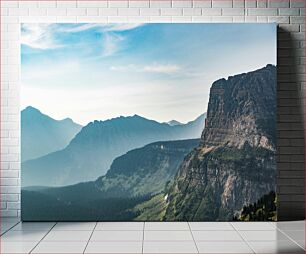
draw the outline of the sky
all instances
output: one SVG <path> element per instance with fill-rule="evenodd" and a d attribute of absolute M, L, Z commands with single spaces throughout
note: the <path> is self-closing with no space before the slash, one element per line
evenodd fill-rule
<path fill-rule="evenodd" d="M 75 122 L 85 125 L 94 120 L 104 120 L 120 116 L 138 115 L 161 122 L 165 122 L 174 119 L 183 123 L 193 120 L 207 110 L 210 85 L 218 79 L 258 69 L 270 64 L 276 64 L 276 24 L 162 24 L 134 24 L 130 23 L 120 24 L 62 24 L 58 23 L 48 24 L 23 23 L 21 27 L 21 107 L 34 106 L 42 112 L 56 119 L 72 118 Z"/>

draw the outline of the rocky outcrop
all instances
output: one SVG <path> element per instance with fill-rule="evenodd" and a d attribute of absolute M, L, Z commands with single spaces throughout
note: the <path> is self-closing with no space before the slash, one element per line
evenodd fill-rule
<path fill-rule="evenodd" d="M 268 65 L 263 68 L 255 71 L 230 77 L 226 80 L 221 79 L 213 83 L 211 89 L 206 122 L 199 147 L 187 156 L 181 165 L 173 185 L 168 192 L 167 208 L 164 220 L 204 220 L 208 221 L 223 220 L 229 220 L 246 205 L 255 202 L 262 196 L 275 189 L 276 173 L 276 162 L 275 158 L 276 138 L 276 66 Z"/>

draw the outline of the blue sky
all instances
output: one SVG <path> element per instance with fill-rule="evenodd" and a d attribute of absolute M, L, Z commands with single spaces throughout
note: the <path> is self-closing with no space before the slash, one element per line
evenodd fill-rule
<path fill-rule="evenodd" d="M 233 75 L 258 69 L 270 63 L 276 65 L 276 24 L 127 24 L 21 24 L 21 52 L 22 56 L 21 83 L 22 87 L 21 104 L 22 108 L 30 105 L 57 119 L 69 117 L 78 123 L 85 124 L 94 120 L 104 120 L 122 115 L 126 116 L 136 114 L 162 122 L 174 119 L 186 123 L 206 111 L 209 97 L 209 90 L 213 81 Z"/>

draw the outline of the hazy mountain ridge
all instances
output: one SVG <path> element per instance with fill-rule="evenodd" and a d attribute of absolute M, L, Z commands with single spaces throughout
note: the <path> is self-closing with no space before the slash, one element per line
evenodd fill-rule
<path fill-rule="evenodd" d="M 128 117 L 120 117 L 104 121 L 95 121 L 90 123 L 81 130 L 71 141 L 67 147 L 62 150 L 52 153 L 34 160 L 28 161 L 22 164 L 23 179 L 22 186 L 33 186 L 37 185 L 54 186 L 61 186 L 74 184 L 80 182 L 91 181 L 106 173 L 115 158 L 133 149 L 138 148 L 150 143 L 160 141 L 199 138 L 204 127 L 205 113 L 196 119 L 184 125 L 176 126 L 170 126 L 165 123 L 160 123 L 136 115 Z"/>
<path fill-rule="evenodd" d="M 37 158 L 45 155 L 62 149 L 66 147 L 74 136 L 81 130 L 82 126 L 73 122 L 70 118 L 68 118 L 61 120 L 56 120 L 42 113 L 37 109 L 30 106 L 21 111 L 21 151 L 22 161 L 26 161 L 28 160 Z"/>
<path fill-rule="evenodd" d="M 177 171 L 178 167 L 186 155 L 199 144 L 200 139 L 195 139 L 191 140 L 169 141 L 151 143 L 141 148 L 132 150 L 114 160 L 108 172 L 105 176 L 100 177 L 95 181 L 80 183 L 74 185 L 62 187 L 31 187 L 23 188 L 23 194 L 26 198 L 23 208 L 24 210 L 24 219 L 31 218 L 34 209 L 36 215 L 35 220 L 51 220 L 55 215 L 59 218 L 71 220 L 89 220 L 93 214 L 97 217 L 105 215 L 110 219 L 117 219 L 119 218 L 132 219 L 136 217 L 137 213 L 134 208 L 138 204 L 148 200 L 153 195 L 162 192 L 167 184 L 172 181 Z M 48 200 L 48 204 L 44 204 L 41 208 L 39 205 L 44 200 Z M 74 214 L 74 209 L 82 211 L 78 214 Z M 124 207 L 125 210 L 120 211 L 117 207 Z M 116 205 L 111 204 L 113 199 Z M 73 212 L 70 217 L 68 216 L 70 212 Z M 122 201 L 123 205 L 119 204 Z"/>

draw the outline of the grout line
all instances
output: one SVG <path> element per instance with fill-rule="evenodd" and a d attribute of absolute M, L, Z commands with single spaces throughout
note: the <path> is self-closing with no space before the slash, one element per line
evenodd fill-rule
<path fill-rule="evenodd" d="M 196 242 L 194 238 L 193 233 L 190 226 L 189 221 L 187 221 L 188 226 L 191 234 L 192 236 L 192 238 L 196 247 L 197 253 L 200 253 Z"/>
<path fill-rule="evenodd" d="M 231 222 L 229 222 L 231 226 L 232 226 L 235 231 L 235 233 L 236 231 L 241 238 L 242 238 L 243 242 L 245 242 L 249 248 L 254 252 L 252 253 L 256 253 L 256 252 L 249 243 L 245 238 L 244 240 L 244 237 L 240 234 L 239 230 L 237 230 Z"/>
<path fill-rule="evenodd" d="M 20 223 L 22 222 L 20 221 L 18 222 L 15 224 L 14 224 L 9 228 L 2 233 L 0 235 L 1 237 L 3 235 L 12 229 Z"/>
<path fill-rule="evenodd" d="M 143 254 L 144 248 L 144 241 L 145 227 L 145 222 L 143 222 L 143 232 L 142 245 L 142 249 L 141 253 Z"/>
<path fill-rule="evenodd" d="M 275 229 L 279 231 L 282 233 L 293 242 L 304 250 L 305 250 L 305 247 L 302 246 L 291 237 L 285 233 L 286 232 L 278 228 Z"/>
<path fill-rule="evenodd" d="M 92 236 L 97 226 L 97 222 L 98 223 L 97 221 L 94 227 L 88 240 L 84 249 L 83 253 L 85 253 L 86 250 Z"/>
<path fill-rule="evenodd" d="M 50 233 L 52 229 L 56 226 L 57 222 L 50 228 L 50 229 L 38 242 L 29 252 L 30 253 L 32 253 L 34 250 L 45 237 Z"/>

